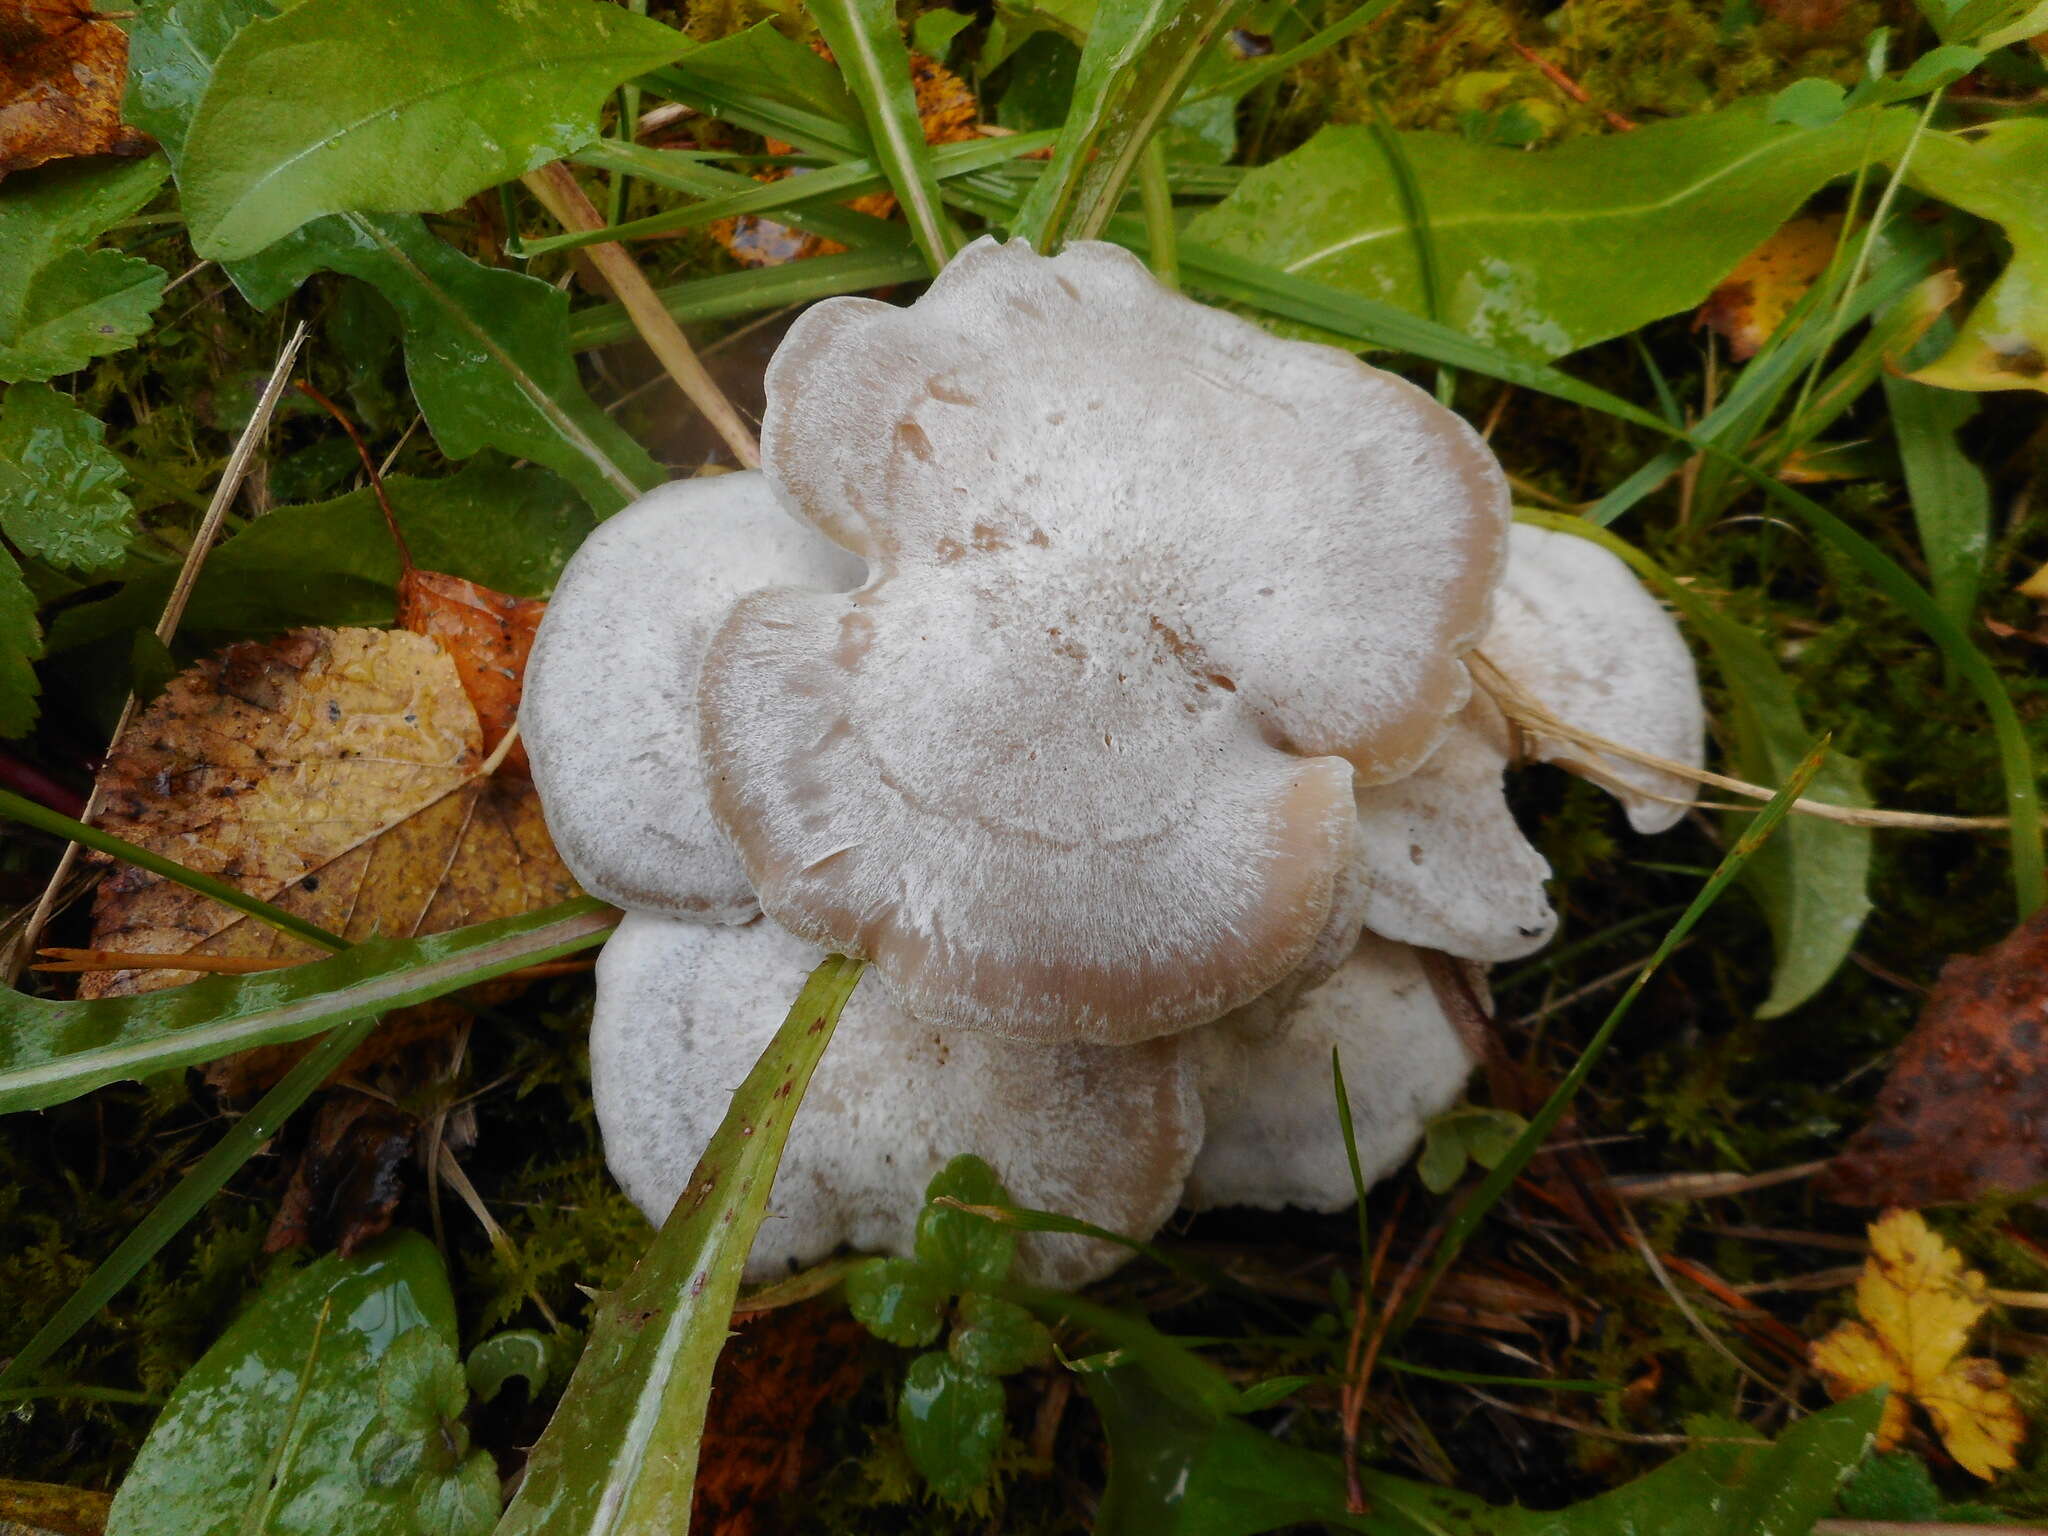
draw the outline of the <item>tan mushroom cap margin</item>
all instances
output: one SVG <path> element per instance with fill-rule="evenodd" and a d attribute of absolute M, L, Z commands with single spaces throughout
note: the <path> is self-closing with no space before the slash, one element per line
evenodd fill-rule
<path fill-rule="evenodd" d="M 1331 348 L 1289 341 L 1166 291 L 1125 251 L 1082 243 L 1052 258 L 983 240 L 954 260 L 914 306 L 832 299 L 807 310 L 774 357 L 763 425 L 763 469 L 794 512 L 869 564 L 868 584 L 850 593 L 773 588 L 742 598 L 706 651 L 697 704 L 711 806 L 769 916 L 818 946 L 871 959 L 907 1010 L 931 1021 L 1039 1041 L 1134 1042 L 1206 1023 L 1280 983 L 1315 946 L 1354 835 L 1353 783 L 1396 779 L 1428 756 L 1470 689 L 1460 658 L 1484 630 L 1502 556 L 1509 501 L 1499 468 L 1471 428 L 1414 387 Z"/>
<path fill-rule="evenodd" d="M 1171 1216 L 1203 1139 L 1201 1054 L 1210 1044 L 1205 1030 L 1130 1046 L 1034 1045 L 934 1026 L 907 1017 L 882 990 L 863 986 L 852 996 L 797 1112 L 746 1272 L 748 1280 L 776 1279 L 848 1245 L 856 1252 L 910 1253 L 926 1182 L 953 1155 L 976 1153 L 996 1168 L 1018 1203 L 1080 1217 L 1112 1231 L 1150 1236 Z M 735 929 L 632 912 L 601 952 L 590 1045 L 593 1089 L 608 1162 L 629 1196 L 657 1224 L 666 1218 L 693 1165 L 779 1021 L 779 1002 L 795 996 L 818 951 L 766 919 Z M 1023 1234 L 1019 1245 L 1020 1273 L 1034 1282 L 1073 1288 L 1104 1275 L 1129 1255 L 1116 1244 L 1062 1235 Z"/>

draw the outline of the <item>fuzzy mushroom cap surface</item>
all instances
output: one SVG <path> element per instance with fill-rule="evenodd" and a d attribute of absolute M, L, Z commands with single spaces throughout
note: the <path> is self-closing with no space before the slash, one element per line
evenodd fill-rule
<path fill-rule="evenodd" d="M 1544 888 L 1550 868 L 1519 828 L 1503 796 L 1503 778 L 1516 746 L 1501 711 L 1484 695 L 1475 695 L 1425 765 L 1402 780 L 1357 791 L 1360 834 L 1371 879 L 1364 921 L 1376 933 L 1477 961 L 1496 962 L 1527 956 L 1552 938 L 1557 920 Z M 1693 659 L 1674 621 L 1616 556 L 1584 538 L 1517 524 L 1490 631 L 1478 651 L 1520 692 L 1563 722 L 1613 742 L 1696 768 L 1703 762 L 1704 712 Z M 1569 744 L 1536 738 L 1534 755 L 1610 784 L 1638 832 L 1665 831 L 1683 815 L 1694 786 L 1683 778 Z"/>
<path fill-rule="evenodd" d="M 1634 749 L 1697 769 L 1704 761 L 1705 715 L 1694 660 L 1674 620 L 1618 557 L 1588 539 L 1519 523 L 1512 529 L 1508 569 L 1497 598 L 1493 624 L 1479 647 L 1485 657 L 1522 691 L 1568 725 Z M 1695 799 L 1695 782 L 1568 743 L 1538 740 L 1535 755 L 1612 787 L 1636 832 L 1657 833 L 1676 825 Z"/>
<path fill-rule="evenodd" d="M 864 578 L 863 562 L 786 514 L 761 474 L 743 473 L 666 484 L 600 525 L 571 559 L 545 612 L 526 675 L 520 720 L 550 832 L 561 855 L 586 890 L 615 904 L 722 922 L 745 922 L 759 911 L 753 892 L 727 839 L 712 818 L 697 743 L 696 694 L 700 662 L 711 635 L 743 594 L 768 586 L 844 590 Z"/>
<path fill-rule="evenodd" d="M 1194 1211 L 1229 1205 L 1335 1212 L 1354 1204 L 1355 1194 L 1333 1088 L 1332 1047 L 1342 1061 L 1361 1169 L 1367 1185 L 1385 1176 L 1408 1158 L 1429 1120 L 1457 1101 L 1474 1064 L 1451 1022 L 1446 1018 L 1414 949 L 1367 934 L 1330 980 L 1296 1000 L 1282 1035 L 1248 1039 L 1227 1018 L 1209 1029 L 1235 1046 L 1235 1057 L 1212 1052 L 1205 1081 L 1209 1116 L 1207 1137 L 1182 1199 Z"/>
<path fill-rule="evenodd" d="M 740 601 L 706 653 L 698 704 L 713 806 L 768 914 L 808 941 L 872 960 L 918 1017 L 1033 1040 L 1126 1043 L 1200 1025 L 1270 989 L 1303 961 L 1324 928 L 1351 836 L 1352 782 L 1398 778 L 1426 757 L 1470 689 L 1460 658 L 1485 630 L 1509 510 L 1503 476 L 1476 433 L 1416 388 L 1334 349 L 1285 340 L 1165 290 L 1125 251 L 1081 243 L 1052 258 L 983 240 L 959 255 L 912 307 L 841 298 L 815 305 L 793 327 L 769 370 L 763 470 L 798 514 L 870 565 L 858 592 L 766 590 Z"/>
<path fill-rule="evenodd" d="M 1200 1051 L 1192 1036 L 1121 1047 L 1027 1045 L 977 1033 L 941 1029 L 905 1016 L 868 977 L 850 999 L 796 1116 L 746 1274 L 749 1280 L 775 1279 L 849 1244 L 855 1251 L 911 1254 L 926 1183 L 952 1156 L 975 1153 L 994 1167 L 1019 1205 L 1061 1211 L 1140 1240 L 1151 1236 L 1174 1210 L 1203 1136 Z M 590 1044 L 593 1089 L 607 1160 L 626 1193 L 655 1223 L 664 1220 L 738 1087 L 776 1030 L 820 952 L 764 919 L 735 929 L 632 912 L 602 951 Z M 1018 1274 L 1035 1283 L 1072 1288 L 1102 1277 L 1129 1256 L 1123 1247 L 1065 1234 L 1022 1234 Z"/>

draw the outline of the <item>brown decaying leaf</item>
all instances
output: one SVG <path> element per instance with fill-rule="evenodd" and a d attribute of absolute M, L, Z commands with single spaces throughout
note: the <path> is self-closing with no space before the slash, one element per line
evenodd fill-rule
<path fill-rule="evenodd" d="M 910 63 L 919 114 L 927 142 L 935 145 L 959 142 L 979 137 L 979 106 L 970 86 L 931 57 L 912 51 Z M 741 264 L 752 267 L 775 266 L 797 259 L 844 252 L 843 244 L 797 230 L 762 216 L 747 215 L 713 222 L 710 232 Z M 889 218 L 897 209 L 896 197 L 889 191 L 877 191 L 849 201 L 848 208 L 878 218 Z M 768 154 L 792 154 L 794 146 L 771 139 L 764 144 Z M 776 166 L 756 178 L 768 184 L 792 173 Z M 829 61 L 831 52 L 814 39 L 811 47 Z"/>
<path fill-rule="evenodd" d="M 115 22 L 96 19 L 84 0 L 0 0 L 0 176 L 63 158 L 107 154 L 140 155 L 153 144 L 147 135 L 121 122 L 121 109 L 127 70 L 128 36 Z"/>
<path fill-rule="evenodd" d="M 401 628 L 435 639 L 449 652 L 462 685 L 478 715 L 486 753 L 495 748 L 517 718 L 523 683 L 523 674 L 546 603 L 540 599 L 521 599 L 483 587 L 461 577 L 407 567 L 399 581 L 397 623 Z M 523 743 L 513 743 L 502 768 L 530 778 L 530 768 Z"/>
<path fill-rule="evenodd" d="M 117 742 L 100 777 L 106 830 L 235 885 L 351 940 L 419 935 L 530 911 L 576 894 L 573 882 L 549 842 L 533 786 L 522 778 L 478 775 L 484 757 L 480 724 L 449 652 L 434 639 L 404 631 L 314 629 L 232 647 L 178 677 Z M 95 902 L 92 947 L 147 953 L 317 958 L 323 951 L 147 872 L 121 865 L 104 880 Z M 82 997 L 124 996 L 190 981 L 195 972 L 159 969 L 89 973 L 80 984 Z M 245 1057 L 219 1082 L 259 1085 L 296 1052 L 280 1047 L 252 1077 Z M 402 1017 L 375 1036 L 365 1051 L 387 1054 L 409 1033 Z"/>
<path fill-rule="evenodd" d="M 2048 956 L 2048 913 L 2036 915 L 1983 955 L 1954 957 L 1945 965 L 1915 1030 L 1901 1049 L 1881 1092 L 1872 1121 L 1857 1133 L 1818 1179 L 1820 1193 L 1843 1204 L 1919 1206 L 2026 1188 L 2048 1179 Z"/>
<path fill-rule="evenodd" d="M 1792 219 L 1752 252 L 1713 290 L 1698 312 L 1695 323 L 1721 334 L 1729 343 L 1731 356 L 1740 362 L 1753 356 L 1827 267 L 1840 236 L 1841 215 L 1805 216 Z"/>
<path fill-rule="evenodd" d="M 417 1140 L 420 1122 L 414 1115 L 361 1092 L 340 1089 L 322 1102 L 306 1144 L 264 1241 L 264 1251 L 271 1254 L 309 1242 L 322 1249 L 333 1245 L 345 1258 L 388 1230 L 404 1190 L 403 1171 Z"/>
<path fill-rule="evenodd" d="M 706 1418 L 690 1527 L 717 1536 L 755 1536 L 756 1531 L 778 1528 L 776 1505 L 795 1491 L 806 1471 L 809 1429 L 822 1406 L 851 1397 L 865 1380 L 868 1336 L 838 1303 L 820 1300 L 735 1318 L 735 1332 L 718 1361 Z"/>

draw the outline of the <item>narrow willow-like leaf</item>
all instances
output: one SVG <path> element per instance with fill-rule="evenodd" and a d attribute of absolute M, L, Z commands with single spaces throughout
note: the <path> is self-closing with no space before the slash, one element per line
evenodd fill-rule
<path fill-rule="evenodd" d="M 298 1041 L 336 1024 L 431 998 L 591 946 L 617 926 L 617 912 L 590 898 L 581 898 L 534 913 L 409 940 L 370 940 L 325 960 L 239 977 L 221 976 L 128 998 L 65 1002 L 0 991 L 0 1113 L 48 1107 L 110 1083 L 171 1070 L 261 1045 Z"/>
<path fill-rule="evenodd" d="M 1739 838 L 1638 973 L 1556 1087 L 1509 1150 L 1450 1219 L 1422 1281 L 1413 1290 L 1397 1321 L 1396 1332 L 1402 1331 L 1487 1215 L 1535 1155 L 1567 1110 L 1647 984 L 1783 821 L 1793 802 L 1802 796 L 1826 757 L 1826 738 L 1817 744 Z"/>
<path fill-rule="evenodd" d="M 941 199 L 911 77 L 908 49 L 897 21 L 894 0 L 808 0 L 807 9 L 837 61 L 864 115 L 878 164 L 886 175 L 931 271 L 936 274 L 961 244 Z"/>
<path fill-rule="evenodd" d="M 1953 624 L 1967 628 L 1974 613 L 1991 536 L 1991 492 L 1984 474 L 1959 445 L 1957 433 L 1977 412 L 1980 403 L 1974 395 L 1934 387 L 1886 372 L 1882 381 L 1910 497 L 1916 526 L 1936 599 Z"/>
<path fill-rule="evenodd" d="M 622 1286 L 600 1298 L 591 1338 L 549 1426 L 531 1453 L 519 1492 L 498 1528 L 499 1536 L 686 1536 L 712 1370 L 726 1339 L 740 1275 L 762 1217 L 793 1117 L 862 971 L 861 962 L 831 955 L 813 971 L 780 1029 L 739 1089 L 652 1247 Z"/>
<path fill-rule="evenodd" d="M 1055 251 L 1064 241 L 1097 238 L 1114 214 L 1149 138 L 1177 102 L 1198 60 L 1244 0 L 1100 0 L 1081 58 L 1072 103 L 1050 166 L 1032 187 L 1013 228 L 1041 251 Z"/>

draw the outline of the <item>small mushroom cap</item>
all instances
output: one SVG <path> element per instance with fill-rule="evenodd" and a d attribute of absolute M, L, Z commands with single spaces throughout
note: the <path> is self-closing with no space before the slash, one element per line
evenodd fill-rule
<path fill-rule="evenodd" d="M 1427 1121 L 1456 1101 L 1474 1064 L 1447 1018 L 1413 949 L 1367 934 L 1350 958 L 1327 983 L 1299 999 L 1283 1036 L 1261 1041 L 1239 1037 L 1235 1064 L 1210 1063 L 1208 1133 L 1182 1200 L 1191 1210 L 1237 1205 L 1274 1209 L 1290 1205 L 1327 1213 L 1353 1204 L 1354 1190 L 1334 1094 L 1331 1060 L 1333 1046 L 1342 1060 L 1361 1170 L 1368 1184 L 1390 1173 L 1411 1153 Z M 1233 1034 L 1232 1020 L 1223 1020 L 1203 1033 Z"/>
<path fill-rule="evenodd" d="M 1694 660 L 1674 620 L 1617 556 L 1587 539 L 1519 523 L 1512 529 L 1508 566 L 1481 653 L 1525 693 L 1569 725 L 1643 752 L 1697 768 L 1704 762 L 1705 717 Z M 1683 818 L 1697 787 L 1689 780 L 1566 743 L 1539 741 L 1536 756 L 1581 773 L 1589 772 L 1665 799 L 1617 790 L 1633 828 L 1644 834 L 1665 831 Z"/>
<path fill-rule="evenodd" d="M 1491 700 L 1479 695 L 1466 706 L 1442 744 L 1420 770 L 1395 783 L 1359 788 L 1357 799 L 1364 856 L 1372 876 L 1365 925 L 1381 935 L 1491 963 L 1526 956 L 1550 940 L 1557 921 L 1544 889 L 1550 868 L 1524 836 L 1502 796 L 1502 775 L 1514 752 L 1508 725 Z M 1636 749 L 1696 766 L 1703 760 L 1704 716 L 1693 660 L 1674 622 L 1619 559 L 1586 539 L 1517 524 L 1491 630 L 1478 650 L 1523 693 L 1565 722 Z M 1538 741 L 1538 756 L 1583 773 L 1588 763 L 1623 784 L 1686 800 L 1693 789 L 1687 780 L 1562 743 Z M 1622 792 L 1630 822 L 1641 832 L 1665 831 L 1685 808 Z"/>
<path fill-rule="evenodd" d="M 990 1162 L 1020 1205 L 1056 1210 L 1136 1238 L 1149 1238 L 1172 1213 L 1204 1131 L 1197 1053 L 1182 1039 L 1126 1047 L 1036 1046 L 934 1027 L 905 1016 L 868 978 L 852 996 L 797 1113 L 768 1208 L 745 1273 L 752 1280 L 776 1278 L 848 1245 L 859 1251 L 910 1254 L 928 1179 L 953 1156 L 971 1152 Z M 598 965 L 598 999 L 590 1040 L 593 1091 L 608 1162 L 626 1192 L 653 1222 L 664 1220 L 738 1087 L 780 1024 L 820 952 L 765 919 L 741 928 L 716 927 L 634 912 L 607 943 Z M 1129 1256 L 1121 1246 L 1063 1235 L 1022 1234 L 1018 1273 L 1035 1282 L 1071 1288 L 1102 1277 Z"/>
<path fill-rule="evenodd" d="M 752 888 L 710 810 L 697 750 L 696 689 L 699 666 L 711 634 L 743 594 L 771 584 L 843 589 L 860 583 L 862 562 L 785 514 L 758 472 L 677 481 L 659 488 L 602 524 L 570 560 L 544 616 L 526 674 L 520 722 L 553 841 L 585 889 L 615 904 L 722 922 L 745 922 L 758 911 Z"/>
<path fill-rule="evenodd" d="M 1420 770 L 1391 784 L 1362 789 L 1356 794 L 1363 856 L 1371 873 L 1364 924 L 1378 935 L 1476 960 L 1501 961 L 1527 955 L 1550 941 L 1558 922 L 1544 889 L 1551 869 L 1518 827 L 1503 793 L 1503 777 L 1510 755 L 1509 729 L 1499 710 L 1485 697 L 1474 697 L 1458 717 L 1446 739 Z"/>
<path fill-rule="evenodd" d="M 1027 1038 L 1127 1042 L 1204 1023 L 1270 989 L 1300 963 L 1325 925 L 1346 842 L 1351 777 L 1395 778 L 1426 756 L 1470 688 L 1459 658 L 1483 630 L 1503 543 L 1505 483 L 1477 435 L 1419 390 L 1333 349 L 1284 340 L 1164 290 L 1127 252 L 1083 243 L 1050 258 L 984 240 L 957 257 L 913 307 L 831 299 L 799 319 L 770 368 L 762 444 L 767 472 L 800 515 L 872 563 L 871 584 L 851 595 L 763 592 L 740 603 L 707 654 L 699 703 L 714 805 L 770 915 L 817 944 L 871 958 L 920 1017 Z"/>

